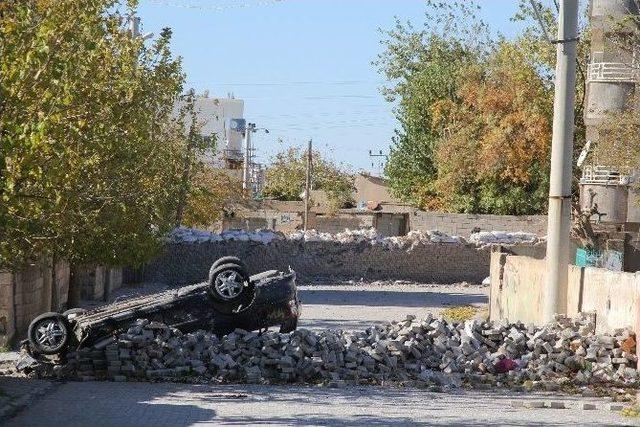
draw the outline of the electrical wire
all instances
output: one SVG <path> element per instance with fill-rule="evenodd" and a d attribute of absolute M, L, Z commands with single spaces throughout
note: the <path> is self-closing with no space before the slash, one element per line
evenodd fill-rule
<path fill-rule="evenodd" d="M 200 5 L 196 4 L 192 1 L 186 0 L 181 2 L 168 0 L 148 0 L 152 3 L 158 5 L 206 11 L 221 12 L 234 9 L 240 9 L 258 6 L 272 6 L 285 0 L 260 0 L 252 2 L 246 1 L 234 1 L 230 4 L 218 6 L 212 5 Z"/>

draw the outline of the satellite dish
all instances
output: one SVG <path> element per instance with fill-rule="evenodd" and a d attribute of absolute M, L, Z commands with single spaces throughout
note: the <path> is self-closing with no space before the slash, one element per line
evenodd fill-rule
<path fill-rule="evenodd" d="M 230 119 L 230 123 L 229 126 L 231 130 L 235 130 L 236 131 L 241 132 L 245 130 L 245 125 L 246 123 L 244 119 L 239 119 L 235 118 L 237 119 Z"/>

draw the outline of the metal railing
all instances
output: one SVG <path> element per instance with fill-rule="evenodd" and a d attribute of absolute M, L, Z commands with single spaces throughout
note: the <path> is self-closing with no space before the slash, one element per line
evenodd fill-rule
<path fill-rule="evenodd" d="M 629 82 L 633 83 L 638 81 L 638 69 L 631 65 L 623 63 L 603 62 L 593 63 L 588 65 L 587 74 L 587 82 Z"/>
<path fill-rule="evenodd" d="M 620 185 L 625 185 L 628 181 L 628 176 L 622 174 L 618 171 L 610 167 L 598 165 L 599 166 L 585 166 L 583 170 L 580 182 L 584 184 L 597 184 Z"/>
<path fill-rule="evenodd" d="M 239 161 L 243 160 L 243 150 L 225 149 L 223 151 L 223 155 L 225 159 L 235 160 Z"/>

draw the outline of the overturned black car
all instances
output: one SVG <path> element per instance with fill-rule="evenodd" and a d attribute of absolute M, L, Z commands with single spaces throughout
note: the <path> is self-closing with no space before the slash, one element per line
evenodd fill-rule
<path fill-rule="evenodd" d="M 45 313 L 32 320 L 28 330 L 28 339 L 22 344 L 32 356 L 45 355 L 64 355 L 67 351 L 95 345 L 127 329 L 131 322 L 139 318 L 161 322 L 185 332 L 201 329 L 208 330 L 220 335 L 227 334 L 235 329 L 256 330 L 277 326 L 285 333 L 296 329 L 300 310 L 295 281 L 295 272 L 268 271 L 252 276 L 248 276 L 246 265 L 236 257 L 224 257 L 217 260 L 210 269 L 208 282 L 183 287 L 110 304 L 93 310 L 73 309 L 60 313 Z"/>

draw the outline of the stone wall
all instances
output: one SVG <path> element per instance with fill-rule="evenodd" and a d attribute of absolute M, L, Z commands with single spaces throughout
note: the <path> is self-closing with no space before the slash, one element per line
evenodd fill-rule
<path fill-rule="evenodd" d="M 57 262 L 54 270 L 50 262 L 45 259 L 16 272 L 0 271 L 0 345 L 5 345 L 15 336 L 21 338 L 25 336 L 27 328 L 32 319 L 43 312 L 56 311 L 65 306 L 69 287 L 69 265 L 65 262 Z"/>
<path fill-rule="evenodd" d="M 452 235 L 456 235 L 464 237 L 468 237 L 474 228 L 478 228 L 482 231 L 502 231 L 515 232 L 519 231 L 530 232 L 542 237 L 547 234 L 547 215 L 527 216 L 492 215 L 457 214 L 434 212 L 416 211 L 410 217 L 410 229 L 419 231 L 436 230 Z"/>
<path fill-rule="evenodd" d="M 251 274 L 272 269 L 286 270 L 290 265 L 300 277 L 327 276 L 374 280 L 392 279 L 414 280 L 427 283 L 453 283 L 465 281 L 479 283 L 489 275 L 490 250 L 464 244 L 419 244 L 409 248 L 393 248 L 367 243 L 309 242 L 282 240 L 265 245 L 261 243 L 236 241 L 193 243 L 168 243 L 159 256 L 144 268 L 144 280 L 165 283 L 172 285 L 181 285 L 206 280 L 211 263 L 223 255 L 237 255 L 246 262 Z"/>

